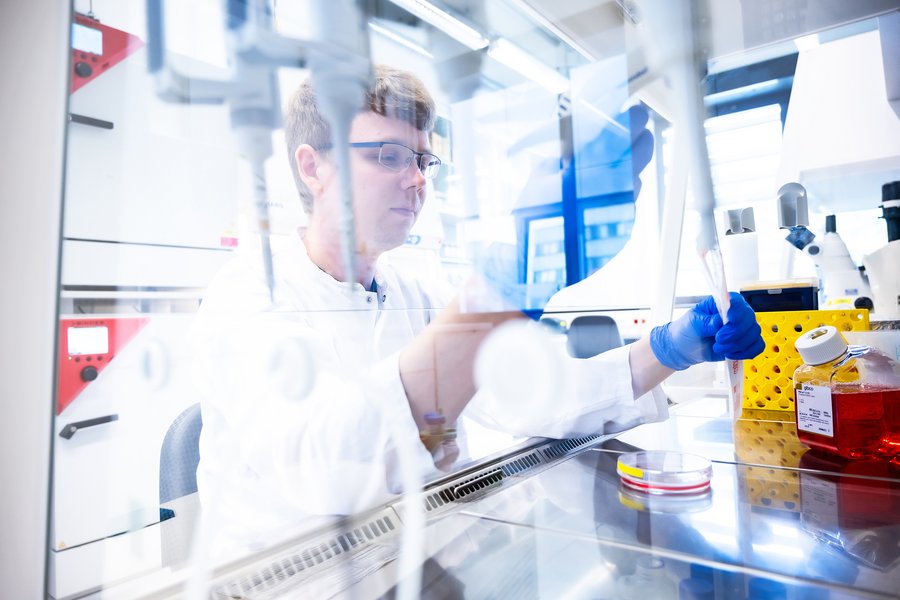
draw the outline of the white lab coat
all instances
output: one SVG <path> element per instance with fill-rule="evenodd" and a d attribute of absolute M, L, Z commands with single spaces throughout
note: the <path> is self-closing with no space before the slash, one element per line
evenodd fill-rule
<path fill-rule="evenodd" d="M 203 423 L 198 484 L 204 511 L 215 510 L 218 532 L 246 547 L 263 546 L 308 522 L 311 516 L 355 513 L 380 504 L 401 490 L 395 435 L 418 436 L 399 375 L 398 352 L 423 330 L 446 302 L 446 294 L 436 293 L 437 286 L 402 276 L 383 259 L 376 269 L 376 292 L 338 282 L 311 262 L 299 235 L 272 239 L 276 294 L 270 302 L 259 252 L 243 251 L 216 276 L 206 293 L 191 334 L 195 381 L 201 397 Z M 467 419 L 517 435 L 560 437 L 603 431 L 613 421 L 635 424 L 666 417 L 665 408 L 657 401 L 633 398 L 626 346 L 587 360 L 566 358 L 568 378 L 577 380 L 568 393 L 548 401 L 546 411 L 522 411 L 474 398 L 459 421 L 462 430 Z M 435 472 L 432 458 L 421 444 L 415 444 L 416 460 L 424 474 Z"/>

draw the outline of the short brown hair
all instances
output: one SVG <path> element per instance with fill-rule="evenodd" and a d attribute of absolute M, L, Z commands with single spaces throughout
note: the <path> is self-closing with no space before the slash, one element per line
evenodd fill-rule
<path fill-rule="evenodd" d="M 418 130 L 430 133 L 434 127 L 436 119 L 436 109 L 434 101 L 421 81 L 410 72 L 381 65 L 374 68 L 374 79 L 366 95 L 364 108 L 383 116 L 398 119 L 414 125 Z M 328 149 L 332 144 L 330 127 L 318 108 L 314 89 L 308 78 L 290 98 L 284 116 L 285 139 L 291 168 L 304 211 L 308 214 L 312 212 L 312 194 L 300 177 L 294 154 L 300 144 L 307 144 L 319 150 Z"/>

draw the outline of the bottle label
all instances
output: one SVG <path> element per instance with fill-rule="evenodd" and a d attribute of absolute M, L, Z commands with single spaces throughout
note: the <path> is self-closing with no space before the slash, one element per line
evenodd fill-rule
<path fill-rule="evenodd" d="M 797 426 L 799 430 L 834 438 L 833 415 L 833 407 L 830 387 L 802 384 L 795 389 L 797 412 Z"/>

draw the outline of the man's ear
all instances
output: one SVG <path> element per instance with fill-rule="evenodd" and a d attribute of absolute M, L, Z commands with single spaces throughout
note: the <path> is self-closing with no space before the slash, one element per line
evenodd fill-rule
<path fill-rule="evenodd" d="M 321 158 L 318 152 L 311 146 L 307 144 L 302 144 L 295 150 L 294 159 L 300 178 L 315 196 L 321 193 L 324 186 L 323 180 L 319 173 L 319 169 Z"/>

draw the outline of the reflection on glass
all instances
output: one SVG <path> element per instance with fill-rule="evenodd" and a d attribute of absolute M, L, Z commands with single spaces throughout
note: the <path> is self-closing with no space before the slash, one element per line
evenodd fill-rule
<path fill-rule="evenodd" d="M 900 471 L 891 462 L 866 459 L 852 461 L 810 450 L 801 460 L 801 467 L 812 471 L 802 473 L 800 478 L 801 496 L 801 522 L 804 528 L 828 546 L 848 555 L 861 564 L 884 572 L 896 567 L 900 558 Z"/>
<path fill-rule="evenodd" d="M 649 130 L 660 118 L 633 109 L 621 16 L 614 8 L 602 51 L 576 50 L 548 6 L 545 23 L 519 2 L 499 2 L 449 16 L 470 29 L 481 52 L 470 53 L 460 36 L 386 3 L 364 3 L 371 26 L 363 37 L 342 40 L 340 60 L 306 53 L 305 42 L 333 43 L 339 37 L 324 25 L 347 26 L 354 19 L 314 20 L 342 3 L 277 3 L 277 29 L 260 13 L 246 20 L 252 34 L 226 36 L 218 1 L 170 9 L 164 71 L 148 74 L 147 61 L 157 50 L 143 2 L 77 2 L 73 25 L 60 309 L 51 547 L 52 597 L 69 597 L 155 572 L 203 579 L 212 568 L 337 522 L 338 535 L 271 571 L 265 585 L 378 539 L 382 545 L 350 568 L 353 580 L 401 556 L 396 538 L 412 514 L 391 506 L 372 524 L 358 525 L 349 516 L 380 508 L 407 492 L 522 447 L 528 437 L 603 436 L 665 415 L 666 401 L 632 385 L 628 354 L 616 332 L 600 357 L 570 358 L 565 317 L 554 332 L 531 323 L 554 297 L 582 280 L 602 283 L 604 295 L 576 292 L 570 307 L 617 302 L 646 307 L 649 294 L 624 299 L 622 288 L 601 278 L 631 240 L 647 253 L 625 255 L 625 271 L 647 278 L 659 228 L 643 217 L 657 212 Z M 693 516 L 624 506 L 596 460 L 574 476 L 547 475 L 548 501 L 527 509 L 533 522 L 580 526 L 597 539 L 563 582 L 534 567 L 549 557 L 561 570 L 584 540 L 561 536 L 552 543 L 525 528 L 487 526 L 468 540 L 517 569 L 509 583 L 553 597 L 574 580 L 582 591 L 614 592 L 685 579 L 687 566 L 649 555 L 646 525 L 665 521 L 654 537 L 685 553 L 695 540 L 703 553 L 732 531 L 677 537 L 729 513 L 715 495 L 692 507 Z M 435 590 L 516 592 L 483 576 L 496 565 L 451 543 L 421 568 Z M 383 152 L 389 147 L 410 149 L 414 160 L 392 163 Z M 364 85 L 373 73 L 385 84 L 379 97 Z M 527 561 L 505 551 L 507 542 L 526 548 Z M 508 519 L 521 520 L 523 503 L 515 499 Z M 228 60 L 212 60 L 224 38 Z M 357 92 L 367 110 L 349 101 Z"/>

